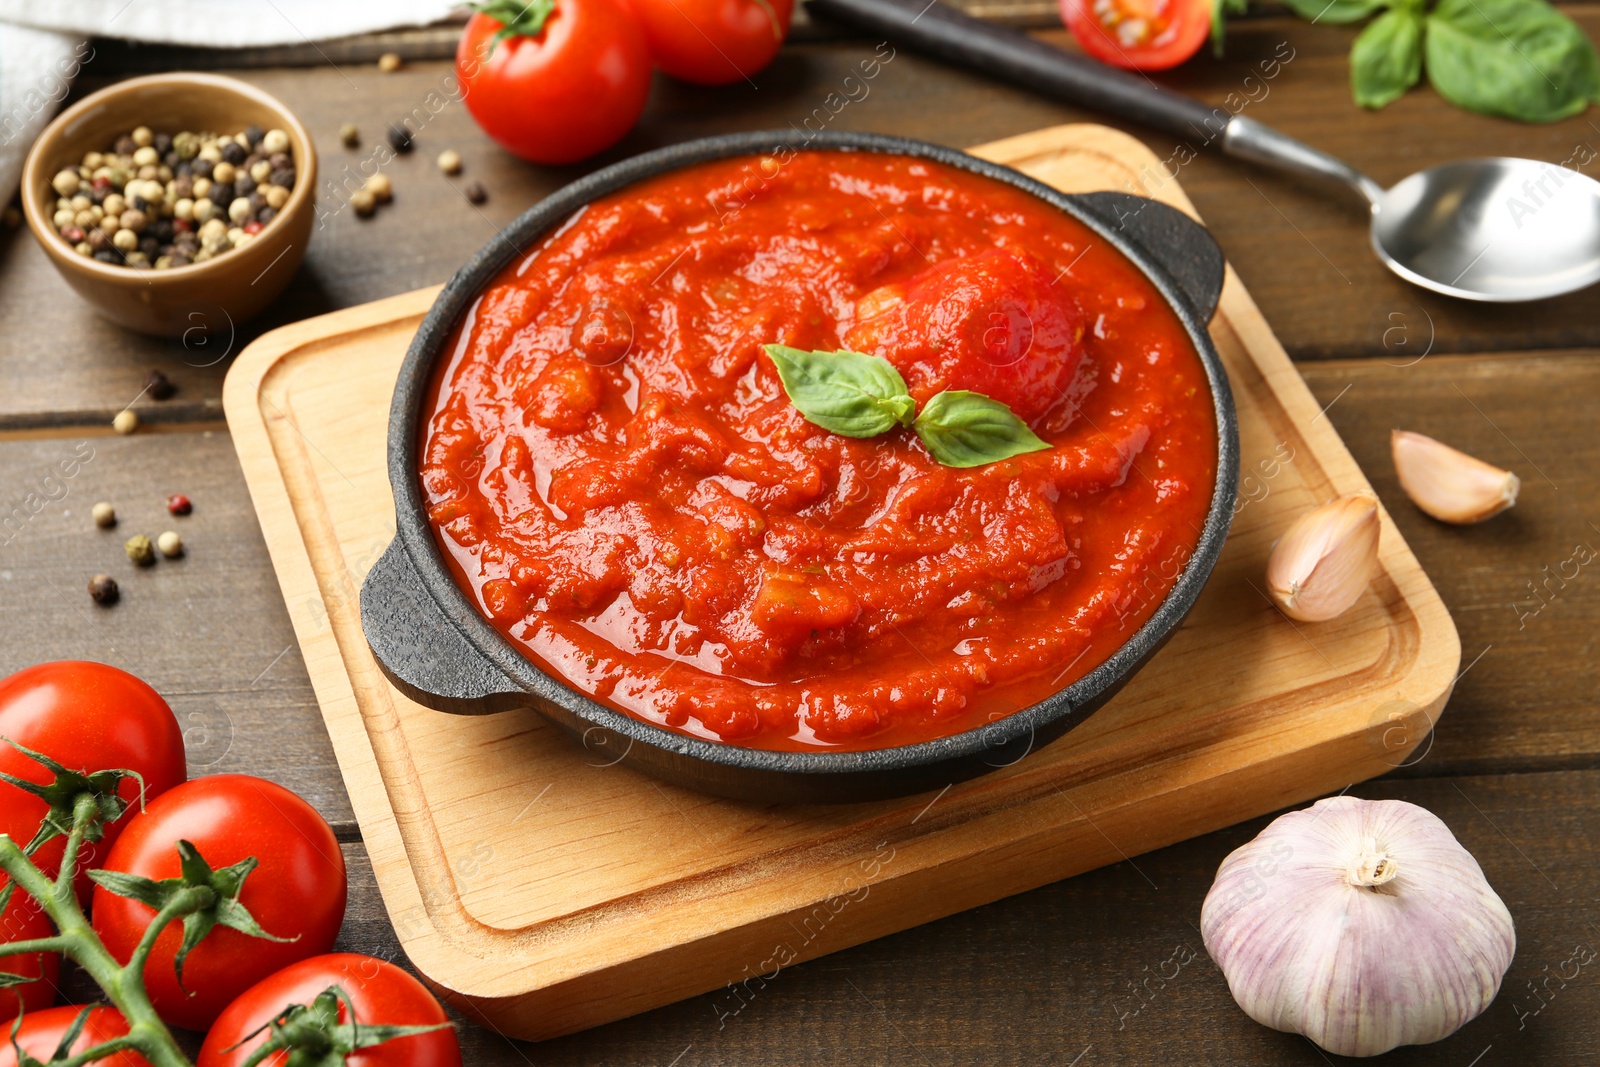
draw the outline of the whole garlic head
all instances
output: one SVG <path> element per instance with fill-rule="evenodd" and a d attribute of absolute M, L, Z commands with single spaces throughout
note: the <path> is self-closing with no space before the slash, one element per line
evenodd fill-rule
<path fill-rule="evenodd" d="M 1201 930 L 1206 948 L 1225 976 L 1235 1000 L 1254 1020 L 1275 1029 L 1302 1034 L 1332 1053 L 1353 1056 L 1373 1056 L 1402 1045 L 1441 1040 L 1482 1012 L 1494 998 L 1516 949 L 1513 919 L 1477 864 L 1441 820 L 1423 808 L 1401 801 L 1334 797 L 1283 816 L 1224 860 L 1202 908 Z"/>

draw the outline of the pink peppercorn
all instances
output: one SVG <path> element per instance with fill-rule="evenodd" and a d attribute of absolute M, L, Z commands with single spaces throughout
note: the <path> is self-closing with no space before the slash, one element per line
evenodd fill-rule
<path fill-rule="evenodd" d="M 167 499 L 167 508 L 170 513 L 177 516 L 184 516 L 192 513 L 192 503 L 186 495 L 180 494 L 172 494 Z"/>

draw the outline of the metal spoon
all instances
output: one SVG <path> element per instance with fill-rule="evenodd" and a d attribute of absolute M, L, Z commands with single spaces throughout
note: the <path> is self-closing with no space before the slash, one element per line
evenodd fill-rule
<path fill-rule="evenodd" d="M 1371 244 L 1381 260 L 1399 276 L 1419 286 L 1459 298 L 1489 302 L 1530 301 L 1573 292 L 1600 281 L 1600 181 L 1550 163 L 1516 158 L 1479 158 L 1440 165 L 1414 174 L 1387 190 L 1342 161 L 1253 120 L 1172 92 L 1145 78 L 1067 53 L 1017 31 L 972 18 L 933 0 L 808 0 L 808 11 L 859 25 L 923 52 L 1062 99 L 1166 131 L 1186 140 L 1191 149 L 1216 148 L 1228 155 L 1305 176 L 1337 181 L 1363 197 L 1371 212 Z"/>

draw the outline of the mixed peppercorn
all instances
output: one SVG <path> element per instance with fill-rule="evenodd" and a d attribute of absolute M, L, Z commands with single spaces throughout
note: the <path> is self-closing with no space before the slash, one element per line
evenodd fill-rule
<path fill-rule="evenodd" d="M 61 169 L 50 182 L 57 196 L 52 221 L 59 233 L 80 254 L 106 263 L 141 269 L 167 269 L 200 262 L 248 245 L 283 209 L 296 183 L 296 165 L 289 137 L 283 130 L 252 126 L 235 135 L 183 132 L 171 135 L 142 126 L 118 138 L 108 151 L 87 153 L 79 165 Z"/>

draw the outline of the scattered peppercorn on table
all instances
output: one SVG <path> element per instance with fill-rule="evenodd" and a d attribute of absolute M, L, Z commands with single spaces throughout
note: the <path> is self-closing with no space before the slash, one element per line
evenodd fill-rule
<path fill-rule="evenodd" d="M 69 290 L 25 230 L 0 233 L 0 601 L 0 674 L 48 659 L 95 658 L 138 673 L 167 697 L 184 727 L 192 774 L 237 770 L 276 779 L 309 799 L 336 828 L 351 874 L 351 904 L 339 948 L 392 957 L 398 952 L 221 416 L 220 387 L 232 355 L 267 328 L 442 281 L 529 204 L 583 171 L 528 166 L 493 147 L 450 93 L 456 27 L 229 56 L 98 43 L 74 96 L 136 72 L 216 63 L 284 100 L 313 134 L 321 162 L 315 235 L 297 280 L 261 319 L 240 325 L 204 316 L 176 343 L 129 335 L 101 320 Z M 1167 136 L 1131 128 L 1180 179 L 1448 604 L 1461 635 L 1463 672 L 1439 732 L 1390 776 L 1352 788 L 1359 797 L 1405 799 L 1434 811 L 1474 855 L 1516 919 L 1519 951 L 1489 1012 L 1441 1044 L 1392 1052 L 1383 1062 L 1454 1065 L 1583 1062 L 1600 1041 L 1600 985 L 1589 970 L 1600 949 L 1600 715 L 1595 715 L 1600 471 L 1590 412 L 1600 391 L 1600 329 L 1592 292 L 1519 309 L 1470 306 L 1427 295 L 1394 279 L 1367 253 L 1364 219 L 1335 195 L 1194 153 Z M 1200 942 L 1200 905 L 1224 856 L 1262 830 L 1261 819 L 793 968 L 758 955 L 732 988 L 534 1048 L 467 1024 L 463 1056 L 472 1065 L 713 1064 L 1324 1064 L 1305 1040 L 1259 1027 L 1240 1011 Z M 962 146 L 1094 116 L 891 49 L 841 28 L 804 24 L 756 83 L 710 92 L 658 80 L 642 126 L 593 165 L 697 135 L 760 128 L 874 130 Z M 1528 127 L 1461 113 L 1422 88 L 1380 113 L 1350 103 L 1346 57 L 1354 31 L 1269 14 L 1232 21 L 1224 59 L 1203 56 L 1158 81 L 1275 125 L 1389 182 L 1421 163 L 1490 152 L 1563 162 L 1596 137 L 1587 117 Z M 117 252 L 133 271 L 205 253 L 204 225 L 245 230 L 270 210 L 275 181 L 267 130 L 198 131 L 187 196 L 168 199 L 158 168 L 190 142 L 152 123 L 57 185 L 57 224 L 83 229 L 89 255 Z M 1515 509 L 1470 532 L 1436 523 L 1406 500 L 1389 456 L 1392 428 L 1421 432 L 1517 474 L 1523 484 Z M 439 875 L 467 883 L 495 864 L 497 829 L 540 819 L 541 790 L 561 783 L 531 783 L 521 810 L 485 810 L 474 861 Z M 1241 507 L 1272 493 L 1275 456 L 1242 456 Z M 694 836 L 702 812 L 662 795 L 657 816 Z M 352 574 L 363 574 L 386 545 L 345 546 Z M 1600 32 L 1600 6 L 1565 6 L 1592 36 Z M 1373 707 L 1376 746 L 1404 709 Z M 1050 7 L 1029 2 L 1004 14 L 1046 24 Z M 206 198 L 191 254 L 176 240 Z M 231 213 L 240 200 L 253 214 L 244 226 Z M 410 138 L 389 136 L 409 116 Z M 336 473 L 345 457 L 319 456 Z"/>

